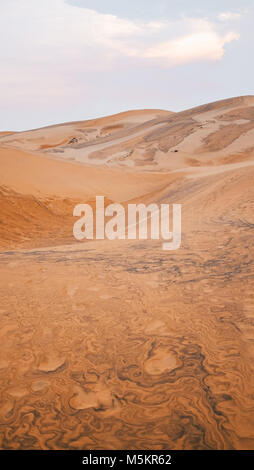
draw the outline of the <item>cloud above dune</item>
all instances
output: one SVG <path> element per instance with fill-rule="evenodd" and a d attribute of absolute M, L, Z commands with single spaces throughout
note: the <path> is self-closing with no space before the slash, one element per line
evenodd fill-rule
<path fill-rule="evenodd" d="M 145 21 L 122 18 L 115 15 L 100 13 L 94 10 L 72 6 L 63 0 L 45 0 L 41 2 L 35 2 L 31 0 L 3 0 L 0 19 L 2 43 L 6 44 L 4 55 L 6 59 L 19 58 L 22 53 L 25 60 L 30 60 L 36 63 L 48 63 L 53 60 L 57 64 L 67 62 L 83 61 L 84 67 L 101 68 L 120 58 L 137 58 L 147 63 L 171 67 L 177 64 L 183 64 L 198 61 L 213 61 L 220 60 L 223 56 L 227 43 L 239 38 L 239 33 L 229 30 L 223 31 L 214 23 L 207 19 L 193 18 L 182 18 L 170 21 Z"/>
<path fill-rule="evenodd" d="M 218 15 L 218 19 L 221 21 L 226 21 L 235 20 L 241 18 L 241 17 L 244 12 L 240 13 L 238 12 L 234 12 L 228 11 L 226 12 L 222 12 Z"/>
<path fill-rule="evenodd" d="M 214 61 L 221 60 L 225 52 L 224 45 L 232 41 L 239 39 L 240 35 L 236 32 L 218 33 L 215 28 L 214 25 L 207 20 L 193 19 L 184 19 L 183 21 L 188 32 L 188 33 L 172 39 L 159 43 L 152 47 L 144 51 L 144 58 L 163 60 L 164 65 L 170 66 L 180 64 L 184 64 L 197 61 Z"/>

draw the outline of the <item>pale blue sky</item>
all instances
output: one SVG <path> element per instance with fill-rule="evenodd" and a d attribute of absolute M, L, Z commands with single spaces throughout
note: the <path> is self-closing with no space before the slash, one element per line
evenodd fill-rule
<path fill-rule="evenodd" d="M 254 0 L 217 0 L 206 2 L 199 0 L 120 0 L 0 0 L 0 62 L 1 66 L 0 81 L 0 130 L 22 130 L 67 121 L 88 119 L 131 109 L 158 108 L 176 111 L 218 99 L 254 93 L 254 67 L 252 58 L 254 41 Z"/>

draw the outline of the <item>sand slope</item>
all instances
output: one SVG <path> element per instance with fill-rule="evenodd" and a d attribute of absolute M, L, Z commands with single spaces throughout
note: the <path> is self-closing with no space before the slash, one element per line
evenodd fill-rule
<path fill-rule="evenodd" d="M 129 112 L 96 120 L 61 125 L 2 137 L 0 143 L 6 147 L 17 148 L 27 151 L 37 152 L 43 155 L 49 155 L 61 159 L 67 159 L 94 165 L 132 168 L 136 171 L 159 171 L 178 170 L 181 168 L 218 165 L 243 161 L 253 156 L 254 120 L 254 96 L 248 96 L 225 100 L 207 105 L 200 106 L 180 113 L 172 113 L 164 111 L 146 111 Z"/>

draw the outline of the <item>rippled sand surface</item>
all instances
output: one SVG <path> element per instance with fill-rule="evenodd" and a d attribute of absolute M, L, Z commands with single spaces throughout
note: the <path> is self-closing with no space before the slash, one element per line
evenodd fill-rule
<path fill-rule="evenodd" d="M 214 174 L 207 165 L 206 173 L 185 172 L 176 179 L 168 176 L 146 174 L 133 186 L 131 172 L 123 184 L 119 178 L 119 191 L 127 191 L 123 199 L 130 199 L 136 185 L 136 200 L 147 202 L 177 202 L 183 205 L 182 247 L 175 252 L 163 252 L 161 241 L 101 241 L 74 243 L 71 234 L 73 221 L 70 211 L 74 207 L 68 193 L 62 201 L 60 195 L 40 197 L 29 189 L 29 196 L 5 182 L 2 192 L 2 230 L 1 234 L 0 343 L 0 448 L 5 449 L 251 449 L 254 445 L 253 365 L 254 361 L 254 279 L 253 275 L 254 251 L 254 205 L 254 166 L 243 167 L 239 164 Z M 113 200 L 112 188 L 105 188 L 105 195 Z M 75 192 L 73 201 L 83 196 Z M 250 161 L 250 153 L 246 152 L 246 161 Z M 114 175 L 114 192 L 118 189 Z M 59 218 L 54 222 L 56 212 Z"/>

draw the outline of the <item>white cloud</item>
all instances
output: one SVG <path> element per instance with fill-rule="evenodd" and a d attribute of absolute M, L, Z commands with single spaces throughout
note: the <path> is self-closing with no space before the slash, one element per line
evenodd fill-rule
<path fill-rule="evenodd" d="M 125 64 L 139 63 L 167 67 L 199 61 L 220 61 L 225 51 L 225 44 L 239 38 L 239 34 L 220 24 L 220 28 L 207 19 L 193 18 L 181 18 L 173 21 L 136 21 L 98 12 L 94 10 L 74 7 L 62 0 L 45 0 L 36 2 L 32 0 L 0 0 L 0 40 L 2 45 L 0 53 L 1 68 L 0 83 L 0 93 L 6 103 L 10 98 L 19 100 L 28 95 L 32 97 L 41 90 L 48 97 L 54 96 L 56 101 L 80 93 L 87 75 L 91 71 L 101 71 L 114 67 L 116 63 L 123 58 Z"/>
<path fill-rule="evenodd" d="M 220 60 L 223 56 L 225 44 L 239 37 L 237 33 L 231 31 L 219 32 L 214 24 L 205 19 L 193 19 L 184 18 L 174 21 L 135 21 L 118 17 L 110 14 L 102 14 L 90 9 L 73 7 L 63 0 L 43 0 L 43 2 L 34 2 L 34 0 L 1 0 L 0 13 L 0 29 L 2 33 L 1 42 L 6 45 L 1 55 L 12 59 L 23 57 L 25 61 L 33 61 L 40 64 L 55 61 L 54 63 L 83 60 L 87 60 L 87 67 L 102 67 L 119 56 L 136 57 L 152 62 L 163 59 L 163 65 L 173 66 L 177 63 L 187 63 L 199 60 Z M 221 13 L 220 18 L 228 19 L 232 13 Z"/>
<path fill-rule="evenodd" d="M 218 15 L 218 20 L 224 22 L 233 20 L 238 19 L 242 17 L 242 13 L 233 12 L 227 11 L 228 12 L 223 12 Z"/>
<path fill-rule="evenodd" d="M 194 32 L 181 37 L 160 43 L 154 47 L 151 48 L 145 52 L 145 57 L 153 59 L 163 59 L 165 64 L 172 65 L 188 63 L 196 61 L 212 61 L 221 60 L 225 52 L 224 48 L 225 44 L 234 40 L 239 39 L 239 34 L 230 32 L 221 36 L 210 28 L 209 29 L 198 32 Z"/>

